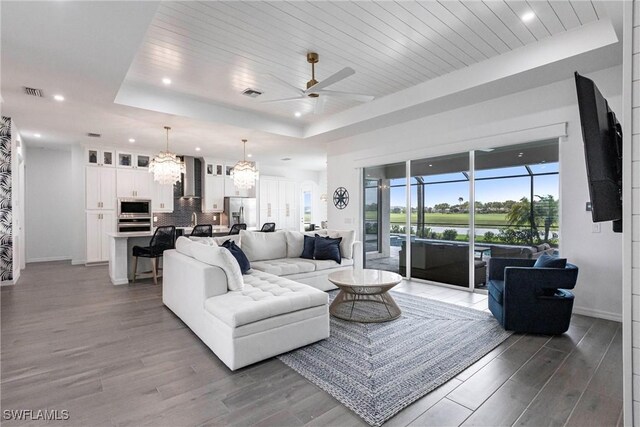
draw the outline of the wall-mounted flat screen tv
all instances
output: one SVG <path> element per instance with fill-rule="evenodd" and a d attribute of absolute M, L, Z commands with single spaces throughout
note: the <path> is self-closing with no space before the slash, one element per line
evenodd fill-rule
<path fill-rule="evenodd" d="M 580 118 L 582 131 L 593 222 L 614 221 L 613 226 L 614 231 L 622 232 L 622 129 L 615 115 L 593 81 L 576 73 L 575 77 Z"/>

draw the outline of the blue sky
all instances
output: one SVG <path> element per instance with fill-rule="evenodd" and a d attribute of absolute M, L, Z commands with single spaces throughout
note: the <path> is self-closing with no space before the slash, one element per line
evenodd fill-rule
<path fill-rule="evenodd" d="M 530 198 L 530 181 L 528 177 L 521 178 L 510 178 L 481 181 L 476 181 L 476 200 L 484 203 L 495 201 L 518 200 L 524 197 Z M 435 184 L 426 186 L 426 206 L 431 207 L 437 203 L 447 203 L 451 205 L 458 204 L 458 198 L 462 197 L 466 202 L 469 196 L 469 186 L 467 181 L 457 183 Z M 534 194 L 543 196 L 550 194 L 558 199 L 559 175 L 535 176 L 534 187 Z M 406 206 L 405 187 L 391 187 L 391 206 Z M 416 189 L 413 187 L 412 202 L 413 207 L 417 205 L 415 193 Z"/>

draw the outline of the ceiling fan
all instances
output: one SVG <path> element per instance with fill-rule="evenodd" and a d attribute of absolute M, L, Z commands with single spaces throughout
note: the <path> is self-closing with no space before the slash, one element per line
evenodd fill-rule
<path fill-rule="evenodd" d="M 333 97 L 353 100 L 361 102 L 367 102 L 373 100 L 375 96 L 346 92 L 327 90 L 325 88 L 338 82 L 354 74 L 356 71 L 349 67 L 346 67 L 323 80 L 319 83 L 315 78 L 315 65 L 319 60 L 318 54 L 310 51 L 307 55 L 307 62 L 311 64 L 311 79 L 306 84 L 306 89 L 301 89 L 275 76 L 268 74 L 271 79 L 288 88 L 293 90 L 299 94 L 295 97 L 263 101 L 263 103 L 277 103 L 295 101 L 303 99 L 311 98 L 315 99 L 314 114 L 321 114 L 324 110 L 324 105 L 326 97 Z"/>

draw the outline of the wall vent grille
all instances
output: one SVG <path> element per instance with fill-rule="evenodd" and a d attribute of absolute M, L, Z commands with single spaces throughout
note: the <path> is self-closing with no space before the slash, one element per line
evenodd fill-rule
<path fill-rule="evenodd" d="M 23 89 L 25 94 L 30 96 L 43 97 L 43 91 L 40 89 L 28 87 L 24 86 Z"/>
<path fill-rule="evenodd" d="M 89 137 L 96 138 L 100 138 L 101 136 L 101 134 L 99 133 L 92 133 L 91 132 L 87 133 L 88 138 Z"/>

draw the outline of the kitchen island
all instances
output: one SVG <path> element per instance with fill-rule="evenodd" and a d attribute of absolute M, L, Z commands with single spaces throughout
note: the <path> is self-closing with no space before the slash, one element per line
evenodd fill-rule
<path fill-rule="evenodd" d="M 117 285 L 121 285 L 128 284 L 133 277 L 132 248 L 135 246 L 149 246 L 153 232 L 112 232 L 107 234 L 110 241 L 109 244 L 110 249 L 109 254 L 109 274 L 112 284 Z M 151 271 L 151 259 L 140 257 L 138 261 L 138 272 Z M 223 236 L 228 234 L 229 228 L 225 226 L 214 226 L 213 232 L 213 236 Z M 191 231 L 193 227 L 176 227 L 177 230 L 182 230 L 184 235 L 188 235 Z"/>

